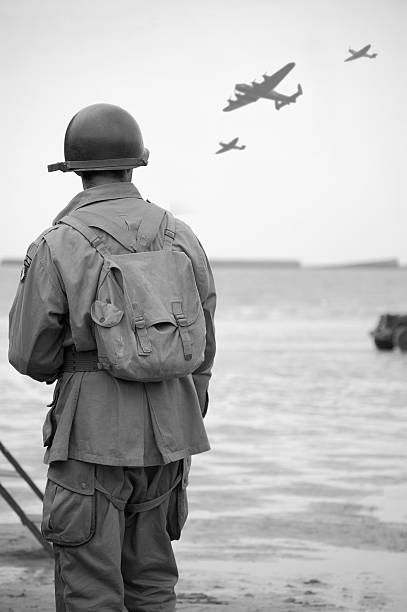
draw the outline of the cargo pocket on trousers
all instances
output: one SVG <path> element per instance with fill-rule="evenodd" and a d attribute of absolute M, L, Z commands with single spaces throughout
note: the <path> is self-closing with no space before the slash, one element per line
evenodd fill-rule
<path fill-rule="evenodd" d="M 61 546 L 79 546 L 91 540 L 95 532 L 96 524 L 96 501 L 94 481 L 95 477 L 95 465 L 73 460 L 53 462 L 49 469 L 43 505 L 43 517 L 41 530 L 46 540 Z"/>
<path fill-rule="evenodd" d="M 188 504 L 187 493 L 188 477 L 192 458 L 188 457 L 182 460 L 182 478 L 179 484 L 172 492 L 170 496 L 169 505 L 167 515 L 167 524 L 166 528 L 171 540 L 179 540 L 188 515 Z"/>

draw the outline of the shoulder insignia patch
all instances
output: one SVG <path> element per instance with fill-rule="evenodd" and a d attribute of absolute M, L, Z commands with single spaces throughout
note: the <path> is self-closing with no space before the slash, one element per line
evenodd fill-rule
<path fill-rule="evenodd" d="M 23 263 L 23 267 L 21 271 L 20 278 L 20 282 L 24 282 L 25 280 L 33 258 L 37 250 L 39 245 L 39 241 L 35 241 L 30 245 L 28 249 Z"/>
<path fill-rule="evenodd" d="M 20 282 L 24 282 L 27 276 L 28 271 L 32 262 L 32 260 L 39 247 L 39 246 L 45 235 L 58 228 L 56 226 L 52 226 L 47 229 L 32 243 L 30 245 L 28 249 L 23 263 L 23 267 L 21 271 L 20 278 Z"/>

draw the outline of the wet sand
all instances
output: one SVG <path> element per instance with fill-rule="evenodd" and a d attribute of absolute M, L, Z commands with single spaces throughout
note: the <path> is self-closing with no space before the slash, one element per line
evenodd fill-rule
<path fill-rule="evenodd" d="M 360 509 L 338 507 L 335 512 L 323 506 L 309 512 L 256 520 L 229 517 L 220 520 L 190 519 L 180 542 L 174 543 L 181 576 L 177 589 L 179 610 L 199 612 L 225 611 L 248 612 L 264 611 L 287 612 L 320 610 L 349 612 L 370 611 L 404 612 L 407 608 L 407 593 L 405 584 L 407 561 L 407 532 L 404 524 L 379 524 L 377 520 L 360 514 Z M 24 527 L 15 523 L 0 526 L 0 583 L 2 612 L 42 611 L 47 612 L 54 610 L 53 595 L 53 564 Z"/>

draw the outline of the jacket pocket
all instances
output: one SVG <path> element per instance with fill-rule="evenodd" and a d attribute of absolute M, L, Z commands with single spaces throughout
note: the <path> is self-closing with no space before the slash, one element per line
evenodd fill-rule
<path fill-rule="evenodd" d="M 53 462 L 50 466 L 43 504 L 43 517 L 41 530 L 45 538 L 49 541 L 62 546 L 79 546 L 91 540 L 95 532 L 96 526 L 96 501 L 94 481 L 95 475 L 95 465 L 74 460 Z"/>

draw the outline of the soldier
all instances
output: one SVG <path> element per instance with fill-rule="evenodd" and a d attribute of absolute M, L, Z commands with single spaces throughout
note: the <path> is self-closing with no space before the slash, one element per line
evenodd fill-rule
<path fill-rule="evenodd" d="M 56 611 L 63 612 L 169 612 L 175 609 L 174 587 L 179 578 L 170 540 L 178 539 L 187 515 L 186 488 L 190 456 L 210 449 L 203 422 L 208 406 L 208 386 L 215 353 L 214 325 L 215 291 L 211 270 L 202 246 L 189 227 L 166 211 L 144 200 L 131 181 L 133 169 L 147 164 L 148 157 L 138 124 L 128 112 L 110 104 L 96 104 L 80 110 L 69 123 L 65 137 L 65 162 L 48 166 L 49 170 L 73 171 L 82 178 L 83 189 L 56 217 L 53 224 L 28 248 L 17 293 L 10 314 L 9 362 L 21 373 L 48 384 L 56 382 L 53 400 L 43 426 L 45 462 L 49 464 L 42 523 L 43 535 L 54 544 Z M 166 262 L 170 252 L 188 261 L 182 279 L 191 270 L 194 280 L 181 298 L 171 302 L 174 315 L 159 324 L 150 313 L 140 312 L 135 301 L 131 333 L 123 334 L 129 311 L 99 297 L 116 262 L 162 250 L 167 248 Z M 149 338 L 177 333 L 182 368 L 195 367 L 190 373 L 143 381 L 121 374 L 101 352 L 100 337 L 107 338 L 107 344 L 123 357 L 126 343 L 132 341 L 143 368 L 153 350 Z M 204 326 L 202 357 L 193 355 L 198 341 L 189 336 L 194 333 L 194 318 Z M 113 274 L 110 285 L 123 297 L 128 279 Z M 172 279 L 158 279 L 164 288 L 171 285 Z M 171 365 L 171 357 L 163 359 L 164 366 Z M 155 298 L 145 293 L 145 301 Z M 146 276 L 145 283 L 155 280 Z"/>

